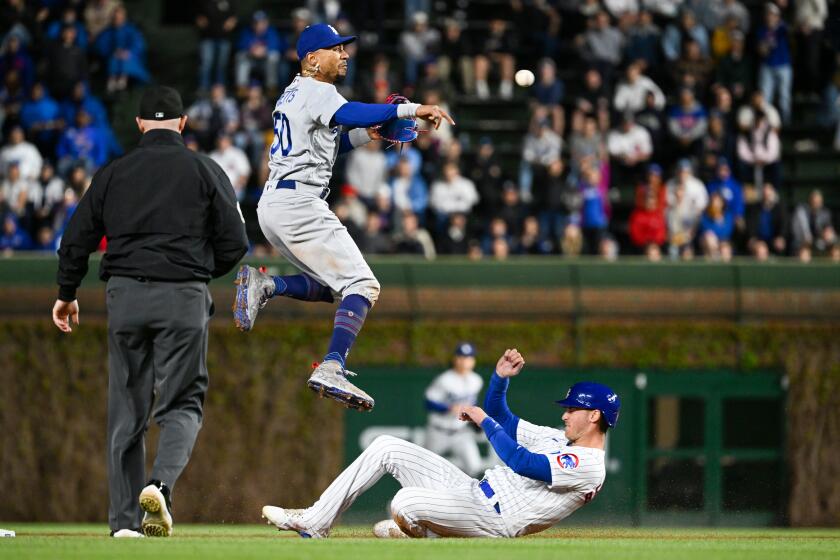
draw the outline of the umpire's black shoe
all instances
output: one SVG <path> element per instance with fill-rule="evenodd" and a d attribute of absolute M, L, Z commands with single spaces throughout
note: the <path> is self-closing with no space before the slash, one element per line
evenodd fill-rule
<path fill-rule="evenodd" d="M 142 523 L 142 532 L 149 537 L 166 537 L 171 536 L 173 522 L 171 512 L 171 505 L 170 488 L 159 480 L 150 480 L 147 485 L 140 493 L 139 502 L 141 508 L 145 513 Z"/>

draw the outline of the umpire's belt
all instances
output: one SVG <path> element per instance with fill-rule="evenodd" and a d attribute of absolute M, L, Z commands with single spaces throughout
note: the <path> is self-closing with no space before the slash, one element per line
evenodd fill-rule
<path fill-rule="evenodd" d="M 495 496 L 495 492 L 489 483 L 486 479 L 482 479 L 479 483 L 479 487 L 483 492 L 488 499 L 491 499 Z M 500 506 L 498 500 L 492 505 L 497 513 L 501 514 L 500 510 Z"/>
<path fill-rule="evenodd" d="M 299 183 L 293 180 L 278 180 L 273 182 L 267 182 L 265 186 L 266 190 L 275 189 L 287 189 L 294 190 L 299 189 L 302 191 L 311 191 L 316 192 L 317 196 L 322 199 L 326 199 L 329 194 L 330 189 L 326 187 L 319 187 L 303 183 Z"/>

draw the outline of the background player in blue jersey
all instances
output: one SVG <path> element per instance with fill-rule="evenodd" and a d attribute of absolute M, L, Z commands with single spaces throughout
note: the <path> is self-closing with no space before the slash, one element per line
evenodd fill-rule
<path fill-rule="evenodd" d="M 300 270 L 300 274 L 272 277 L 246 265 L 238 271 L 234 316 L 237 327 L 243 331 L 251 330 L 259 310 L 270 298 L 280 295 L 302 300 L 332 302 L 336 296 L 342 300 L 335 314 L 333 335 L 323 361 L 311 374 L 307 385 L 320 394 L 361 410 L 369 410 L 375 405 L 372 398 L 347 380 L 347 375 L 356 375 L 345 369 L 345 361 L 370 309 L 379 296 L 380 286 L 355 243 L 325 201 L 336 156 L 379 137 L 372 127 L 396 119 L 423 119 L 437 128 L 445 120 L 455 123 L 448 113 L 437 106 L 410 103 L 392 104 L 366 104 L 348 101 L 337 92 L 334 83 L 346 75 L 348 55 L 343 46 L 357 38 L 340 36 L 332 26 L 319 24 L 307 27 L 298 39 L 297 52 L 301 62 L 301 72 L 279 97 L 273 113 L 275 136 L 269 155 L 269 175 L 258 206 L 258 219 L 265 237 L 290 262 Z"/>

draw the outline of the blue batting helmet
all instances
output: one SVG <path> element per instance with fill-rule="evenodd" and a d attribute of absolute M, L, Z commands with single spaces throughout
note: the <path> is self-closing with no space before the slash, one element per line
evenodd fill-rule
<path fill-rule="evenodd" d="M 565 407 L 598 410 L 602 413 L 609 427 L 614 427 L 618 419 L 620 410 L 620 399 L 614 391 L 605 385 L 593 382 L 579 382 L 571 386 L 563 400 L 555 401 L 559 405 Z"/>

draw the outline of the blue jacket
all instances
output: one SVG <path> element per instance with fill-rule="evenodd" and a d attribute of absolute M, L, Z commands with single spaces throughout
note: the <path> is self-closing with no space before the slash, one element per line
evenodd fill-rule
<path fill-rule="evenodd" d="M 762 24 L 757 31 L 756 37 L 759 44 L 764 43 L 770 43 L 770 48 L 768 53 L 764 58 L 764 63 L 772 67 L 789 66 L 791 63 L 791 54 L 787 28 L 784 23 L 780 23 L 775 29 L 771 30 Z"/>
<path fill-rule="evenodd" d="M 67 157 L 74 159 L 88 159 L 98 168 L 107 162 L 108 150 L 108 140 L 99 128 L 91 125 L 83 128 L 71 127 L 66 128 L 60 139 L 55 153 L 59 159 Z"/>
<path fill-rule="evenodd" d="M 707 185 L 707 189 L 710 196 L 716 192 L 720 192 L 726 203 L 727 213 L 731 213 L 734 217 L 739 218 L 744 216 L 745 209 L 742 188 L 739 182 L 730 176 L 726 181 L 716 180 L 711 182 Z"/>
<path fill-rule="evenodd" d="M 81 48 L 86 49 L 88 45 L 88 38 L 86 28 L 81 22 L 77 21 L 74 25 L 77 35 L 75 44 Z M 53 40 L 60 40 L 61 30 L 63 27 L 63 22 L 59 21 L 55 21 L 49 25 L 46 32 L 46 38 Z"/>
<path fill-rule="evenodd" d="M 598 185 L 589 185 L 585 183 L 581 183 L 581 192 L 583 196 L 583 204 L 581 210 L 581 214 L 582 226 L 586 228 L 603 229 L 608 226 L 609 220 L 606 214 L 600 191 Z"/>
<path fill-rule="evenodd" d="M 709 231 L 713 232 L 720 241 L 728 241 L 731 239 L 733 228 L 733 216 L 730 212 L 726 212 L 720 220 L 713 220 L 706 212 L 702 215 L 699 228 L 699 232 L 701 235 Z"/>
<path fill-rule="evenodd" d="M 21 109 L 20 116 L 21 123 L 24 129 L 28 130 L 34 125 L 41 122 L 55 120 L 61 117 L 60 109 L 58 103 L 46 94 L 42 98 L 36 101 L 28 100 L 24 103 Z"/>

